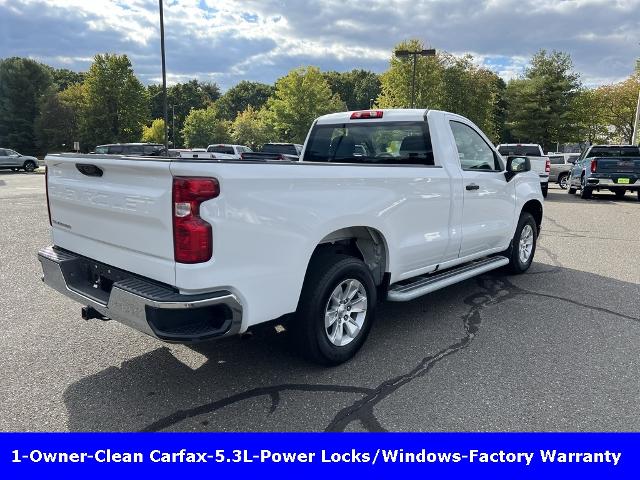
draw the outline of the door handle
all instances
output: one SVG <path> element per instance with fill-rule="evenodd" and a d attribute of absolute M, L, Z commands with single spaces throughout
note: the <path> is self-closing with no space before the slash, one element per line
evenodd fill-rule
<path fill-rule="evenodd" d="M 466 190 L 470 191 L 473 190 L 479 190 L 479 185 L 473 183 L 465 186 Z"/>
<path fill-rule="evenodd" d="M 76 164 L 77 170 L 84 175 L 88 176 L 101 177 L 104 171 L 95 165 L 91 164 Z"/>

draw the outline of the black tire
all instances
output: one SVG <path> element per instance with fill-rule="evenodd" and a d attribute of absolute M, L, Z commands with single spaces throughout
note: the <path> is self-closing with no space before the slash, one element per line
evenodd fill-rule
<path fill-rule="evenodd" d="M 13 172 L 16 172 L 20 169 L 16 168 L 11 168 L 12 173 Z"/>
<path fill-rule="evenodd" d="M 623 199 L 626 193 L 626 190 L 615 190 L 614 192 L 617 199 Z"/>
<path fill-rule="evenodd" d="M 564 190 L 568 188 L 568 175 L 566 174 L 559 176 L 558 183 L 560 187 L 560 188 Z"/>
<path fill-rule="evenodd" d="M 580 197 L 583 199 L 588 199 L 592 197 L 592 188 L 586 186 L 586 182 L 584 176 L 581 179 L 581 190 Z"/>
<path fill-rule="evenodd" d="M 509 258 L 510 262 L 506 267 L 509 272 L 515 274 L 520 274 L 526 272 L 529 268 L 533 260 L 535 254 L 537 242 L 538 230 L 534 217 L 529 212 L 522 212 L 520 216 L 516 230 L 509 249 L 503 254 Z M 531 251 L 526 261 L 522 261 L 520 254 L 520 242 L 523 232 L 528 225 L 531 229 L 532 237 L 532 246 Z"/>
<path fill-rule="evenodd" d="M 37 167 L 37 165 L 31 160 L 29 160 L 24 163 L 23 168 L 25 171 L 26 172 L 33 172 Z"/>
<path fill-rule="evenodd" d="M 638 190 L 637 193 L 637 200 L 640 201 L 640 190 Z"/>
<path fill-rule="evenodd" d="M 313 259 L 305 278 L 295 318 L 288 325 L 295 348 L 310 361 L 324 365 L 337 365 L 350 359 L 356 354 L 366 339 L 373 323 L 376 300 L 376 288 L 370 271 L 360 259 L 342 254 L 326 254 Z M 330 298 L 336 289 L 350 279 L 358 281 L 366 293 L 366 309 L 362 325 L 349 344 L 338 346 L 330 341 L 329 327 L 325 327 L 325 313 L 330 305 Z M 340 332 L 347 332 L 346 327 L 342 328 L 343 323 L 340 323 Z M 334 333 L 339 325 L 337 321 L 333 325 Z M 349 318 L 355 313 L 351 312 Z"/>
<path fill-rule="evenodd" d="M 548 194 L 548 182 L 547 184 L 541 185 L 542 194 L 544 198 L 547 198 Z"/>

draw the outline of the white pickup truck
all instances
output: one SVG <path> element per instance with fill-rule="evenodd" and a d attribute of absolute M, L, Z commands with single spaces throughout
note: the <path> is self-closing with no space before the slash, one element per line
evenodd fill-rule
<path fill-rule="evenodd" d="M 527 156 L 531 164 L 531 169 L 539 174 L 543 197 L 547 197 L 551 168 L 550 157 L 544 154 L 541 145 L 537 144 L 501 144 L 496 147 L 500 153 L 506 158 L 510 156 Z"/>
<path fill-rule="evenodd" d="M 324 364 L 342 363 L 357 352 L 370 330 L 376 305 L 381 300 L 404 302 L 505 265 L 514 273 L 526 272 L 532 261 L 543 216 L 543 201 L 539 179 L 526 157 L 511 157 L 506 163 L 485 135 L 468 119 L 447 112 L 415 109 L 345 112 L 322 116 L 312 124 L 299 162 L 265 162 L 62 154 L 46 156 L 47 197 L 54 245 L 38 252 L 46 284 L 83 304 L 82 318 L 114 319 L 163 341 L 190 342 L 237 334 L 272 319 L 285 324 L 293 341 L 308 358 Z"/>

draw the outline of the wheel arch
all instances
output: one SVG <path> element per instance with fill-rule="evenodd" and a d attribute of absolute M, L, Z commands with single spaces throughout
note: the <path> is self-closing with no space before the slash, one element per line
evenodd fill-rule
<path fill-rule="evenodd" d="M 543 216 L 543 207 L 541 202 L 537 200 L 533 199 L 526 202 L 523 206 L 521 212 L 528 212 L 533 216 L 536 223 L 537 228 L 538 232 L 540 232 Z"/>
<path fill-rule="evenodd" d="M 378 287 L 384 282 L 389 263 L 389 250 L 386 238 L 378 229 L 367 226 L 351 226 L 332 231 L 323 237 L 316 245 L 307 264 L 307 273 L 312 262 L 319 256 L 333 253 L 338 254 L 345 254 L 358 258 L 364 262 L 371 272 L 375 283 Z"/>

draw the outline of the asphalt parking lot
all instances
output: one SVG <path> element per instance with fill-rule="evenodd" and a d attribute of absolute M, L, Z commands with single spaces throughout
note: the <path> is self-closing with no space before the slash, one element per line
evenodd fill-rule
<path fill-rule="evenodd" d="M 640 203 L 633 194 L 618 202 L 612 194 L 596 194 L 593 200 L 582 200 L 552 186 L 546 203 L 543 229 L 534 265 L 528 274 L 513 277 L 494 272 L 407 303 L 382 305 L 368 341 L 356 359 L 333 369 L 311 366 L 289 351 L 284 333 L 269 330 L 242 337 L 188 347 L 164 344 L 114 322 L 82 321 L 79 306 L 42 285 L 36 250 L 50 244 L 43 175 L 0 172 L 0 395 L 0 430 L 21 431 L 187 431 L 338 430 L 441 431 L 640 430 Z"/>

